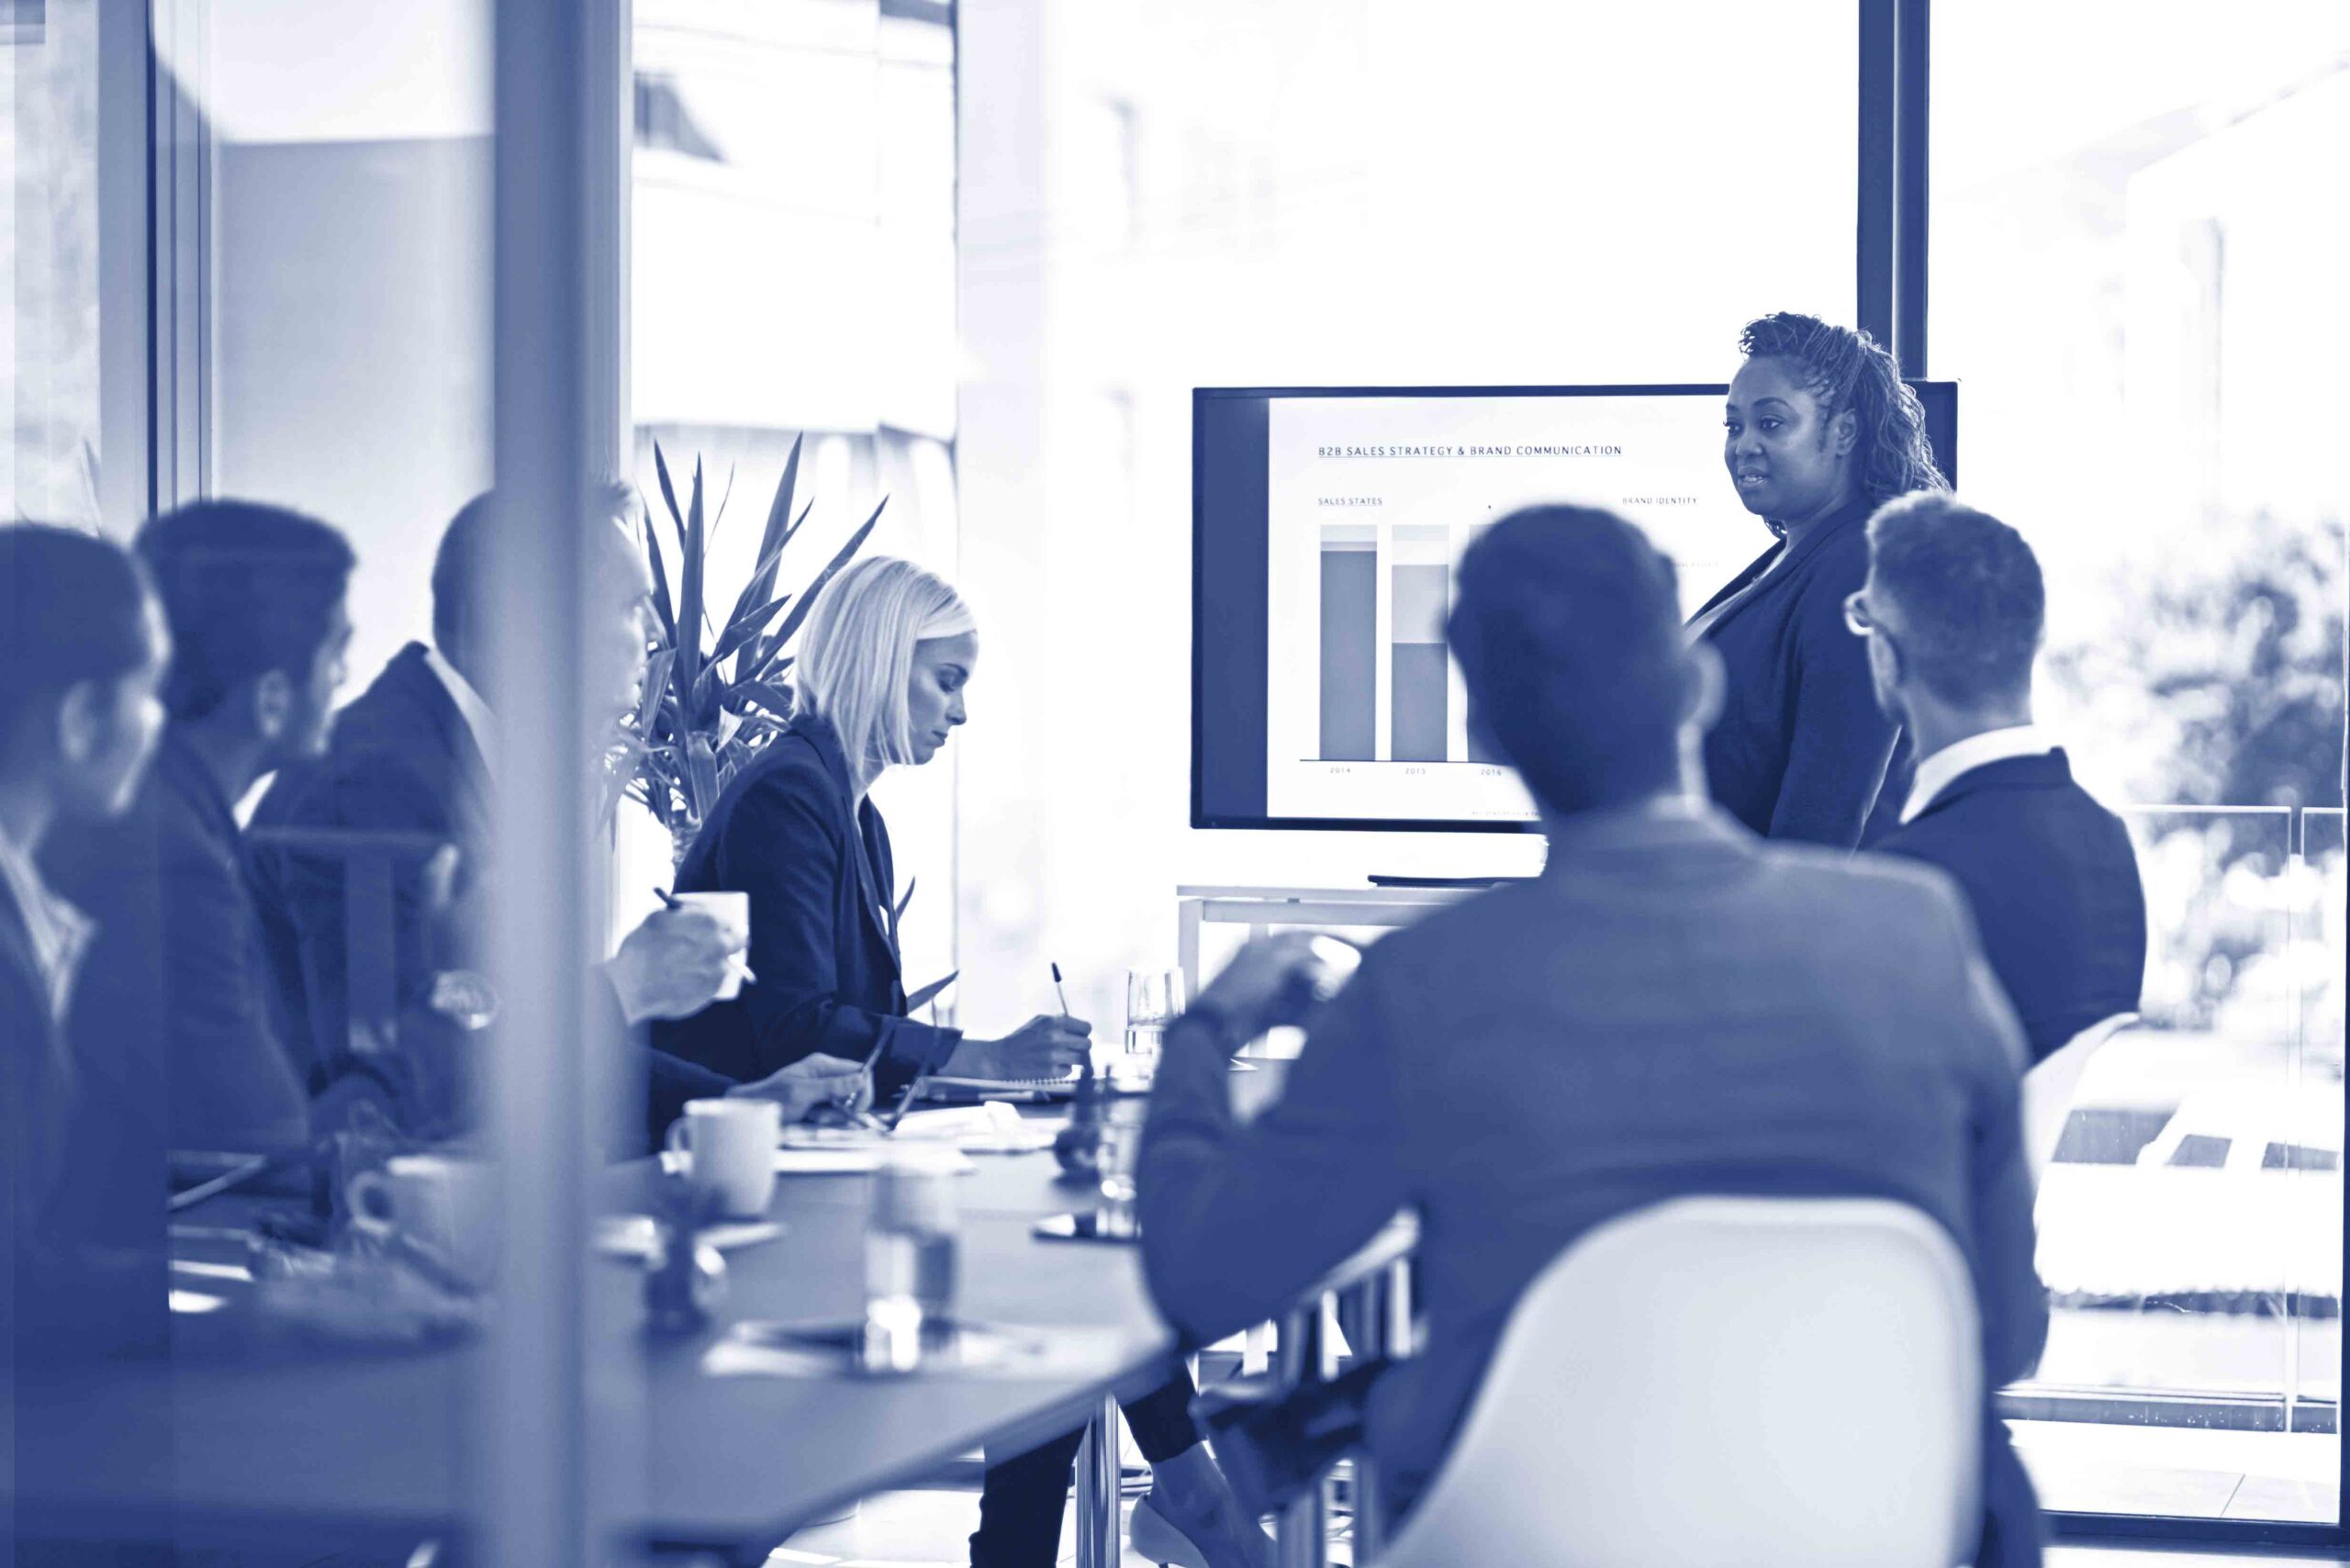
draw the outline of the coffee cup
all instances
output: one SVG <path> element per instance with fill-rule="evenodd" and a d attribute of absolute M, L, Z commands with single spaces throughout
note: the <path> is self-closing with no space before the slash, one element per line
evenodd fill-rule
<path fill-rule="evenodd" d="M 721 1214 L 731 1218 L 759 1218 L 767 1213 L 776 1179 L 775 1157 L 781 1133 L 780 1106 L 773 1101 L 744 1098 L 688 1101 L 683 1115 L 670 1126 L 666 1144 L 671 1152 L 684 1154 L 689 1184 L 708 1196 Z"/>
<path fill-rule="evenodd" d="M 386 1238 L 397 1232 L 431 1249 L 457 1274 L 476 1283 L 487 1282 L 494 1273 L 497 1252 L 497 1190 L 494 1168 L 486 1161 L 441 1153 L 424 1152 L 394 1156 L 379 1169 L 363 1171 L 352 1179 L 347 1193 L 352 1225 L 360 1230 Z"/>
<path fill-rule="evenodd" d="M 701 891 L 673 894 L 678 905 L 700 910 L 711 916 L 722 928 L 731 953 L 734 956 L 727 977 L 717 995 L 717 1001 L 733 1000 L 739 995 L 747 969 L 742 958 L 749 945 L 751 924 L 749 893 L 743 891 Z"/>

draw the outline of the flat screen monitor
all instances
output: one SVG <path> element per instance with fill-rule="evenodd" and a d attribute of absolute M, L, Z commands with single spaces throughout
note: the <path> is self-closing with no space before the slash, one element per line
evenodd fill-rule
<path fill-rule="evenodd" d="M 1470 737 L 1460 680 L 1443 643 L 1453 566 L 1482 525 L 1527 504 L 1570 501 L 1607 507 L 1638 524 L 1676 564 L 1686 614 L 1773 543 L 1765 525 L 1736 498 L 1723 460 L 1721 384 L 1525 387 L 1195 388 L 1193 406 L 1192 826 L 1209 828 L 1525 831 L 1536 815 L 1516 778 Z M 1956 385 L 1918 381 L 1937 465 L 1956 483 Z"/>

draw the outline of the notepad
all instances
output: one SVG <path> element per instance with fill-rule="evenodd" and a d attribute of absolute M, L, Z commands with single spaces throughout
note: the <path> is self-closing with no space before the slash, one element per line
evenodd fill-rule
<path fill-rule="evenodd" d="M 779 1148 L 775 1155 L 775 1168 L 779 1175 L 821 1175 L 862 1174 L 875 1172 L 892 1160 L 893 1155 L 890 1145 L 878 1144 L 863 1148 Z M 968 1159 L 957 1158 L 939 1167 L 959 1174 L 977 1169 Z"/>
<path fill-rule="evenodd" d="M 934 1097 L 964 1098 L 992 1095 L 1039 1097 L 1074 1093 L 1080 1078 L 1074 1068 L 1065 1074 L 1031 1078 L 985 1078 L 946 1075 L 933 1075 L 922 1080 L 924 1092 Z"/>

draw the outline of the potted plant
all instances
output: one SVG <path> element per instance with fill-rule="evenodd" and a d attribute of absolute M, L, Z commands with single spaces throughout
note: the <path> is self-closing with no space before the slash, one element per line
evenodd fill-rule
<path fill-rule="evenodd" d="M 664 453 L 654 447 L 659 488 L 677 541 L 678 578 L 675 598 L 649 507 L 643 512 L 643 543 L 655 587 L 658 633 L 648 658 L 640 701 L 613 760 L 614 790 L 643 804 L 669 833 L 675 857 L 681 859 L 729 779 L 781 733 L 792 711 L 789 645 L 818 594 L 862 545 L 879 520 L 886 498 L 818 573 L 796 592 L 777 592 L 782 554 L 812 511 L 812 499 L 791 514 L 802 440 L 795 439 L 770 506 L 755 567 L 722 621 L 712 621 L 706 609 L 708 548 L 726 501 L 705 526 L 702 466 L 697 457 L 687 504 L 679 508 Z"/>

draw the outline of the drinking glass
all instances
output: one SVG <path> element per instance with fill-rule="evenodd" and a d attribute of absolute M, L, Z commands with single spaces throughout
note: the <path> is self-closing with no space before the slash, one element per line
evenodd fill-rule
<path fill-rule="evenodd" d="M 1127 1087 L 1146 1087 L 1154 1076 L 1166 1029 L 1182 1012 L 1186 1004 L 1183 976 L 1180 969 L 1136 969 L 1128 971 L 1125 1027 L 1122 1051 L 1111 1065 L 1113 1081 Z"/>
<path fill-rule="evenodd" d="M 912 1371 L 920 1362 L 925 1342 L 938 1342 L 952 1327 L 957 1270 L 957 1167 L 947 1158 L 919 1149 L 901 1150 L 875 1174 L 866 1239 L 866 1315 L 861 1360 L 868 1371 Z"/>

